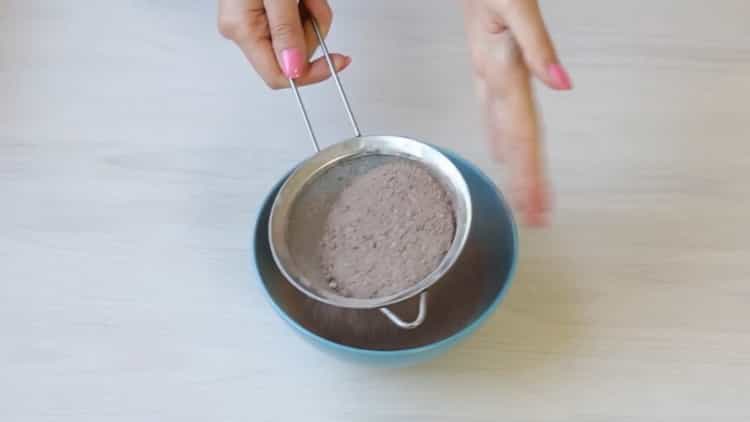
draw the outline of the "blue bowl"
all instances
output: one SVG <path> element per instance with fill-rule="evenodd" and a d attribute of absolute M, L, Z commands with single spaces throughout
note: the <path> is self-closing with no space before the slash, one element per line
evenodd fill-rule
<path fill-rule="evenodd" d="M 427 318 L 421 326 L 414 330 L 401 330 L 392 326 L 378 310 L 351 310 L 334 307 L 314 301 L 294 288 L 282 275 L 273 260 L 268 241 L 268 223 L 271 205 L 284 179 L 276 185 L 265 199 L 256 220 L 252 245 L 251 263 L 258 276 L 262 288 L 276 312 L 297 332 L 306 340 L 320 349 L 345 359 L 368 364 L 394 366 L 410 365 L 432 358 L 447 350 L 472 333 L 488 319 L 506 294 L 515 271 L 517 255 L 517 231 L 511 211 L 491 180 L 476 167 L 452 152 L 443 150 L 444 154 L 458 167 L 468 184 L 473 204 L 473 223 L 466 246 L 461 256 L 452 269 L 430 289 Z M 396 305 L 395 310 L 407 319 L 416 311 L 416 298 Z"/>

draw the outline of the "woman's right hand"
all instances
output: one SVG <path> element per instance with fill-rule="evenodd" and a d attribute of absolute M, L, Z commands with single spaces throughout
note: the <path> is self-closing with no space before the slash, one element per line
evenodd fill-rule
<path fill-rule="evenodd" d="M 324 56 L 309 63 L 309 58 L 319 45 L 309 15 L 313 16 L 319 24 L 323 37 L 328 33 L 332 20 L 332 12 L 326 0 L 295 0 L 219 0 L 218 24 L 220 33 L 226 38 L 235 42 L 258 73 L 270 88 L 277 89 L 289 87 L 289 78 L 294 79 L 298 85 L 314 84 L 331 76 Z M 340 71 L 347 67 L 351 61 L 350 57 L 332 52 L 331 56 L 336 70 Z"/>

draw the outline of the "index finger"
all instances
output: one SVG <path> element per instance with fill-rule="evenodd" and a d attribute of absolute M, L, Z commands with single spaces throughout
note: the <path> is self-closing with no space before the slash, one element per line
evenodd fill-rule
<path fill-rule="evenodd" d="M 237 42 L 238 45 L 257 72 L 269 87 L 273 89 L 289 88 L 289 79 L 283 74 L 277 61 L 270 41 L 261 39 L 262 40 L 244 41 Z M 308 72 L 303 76 L 295 80 L 298 86 L 310 85 L 324 80 L 330 77 L 329 69 L 323 58 L 319 58 L 310 64 Z M 332 52 L 331 57 L 337 72 L 341 71 L 347 67 L 352 61 L 349 57 Z"/>
<path fill-rule="evenodd" d="M 237 40 L 237 44 L 248 60 L 264 81 L 270 88 L 277 89 L 283 88 L 288 86 L 288 81 L 285 75 L 283 74 L 276 57 L 271 41 L 265 38 L 261 39 L 257 39 Z"/>
<path fill-rule="evenodd" d="M 308 62 L 307 50 L 304 32 L 300 15 L 300 9 L 296 0 L 264 0 L 265 9 L 268 21 L 272 44 L 278 59 L 286 76 L 295 79 L 301 77 L 307 72 Z"/>

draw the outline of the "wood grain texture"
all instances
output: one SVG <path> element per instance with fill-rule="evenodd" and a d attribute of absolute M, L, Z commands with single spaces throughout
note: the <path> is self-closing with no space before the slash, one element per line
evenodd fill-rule
<path fill-rule="evenodd" d="M 750 381 L 750 197 L 747 99 L 750 95 L 750 3 L 745 0 L 543 1 L 544 12 L 577 87 L 569 94 L 542 92 L 551 173 L 556 183 L 556 214 L 550 230 L 522 232 L 520 273 L 504 304 L 482 330 L 453 352 L 424 366 L 399 371 L 366 369 L 337 362 L 308 347 L 275 316 L 261 294 L 248 267 L 248 239 L 254 213 L 274 180 L 311 151 L 290 92 L 268 92 L 235 48 L 216 34 L 213 2 L 141 1 L 124 2 L 5 0 L 0 7 L 0 421 L 303 420 L 515 421 L 748 420 Z M 503 169 L 488 160 L 475 105 L 458 4 L 422 1 L 332 2 L 337 16 L 329 47 L 353 55 L 354 62 L 343 77 L 364 132 L 406 134 L 457 150 L 499 180 Z M 346 121 L 330 83 L 303 90 L 324 145 L 348 135 Z"/>

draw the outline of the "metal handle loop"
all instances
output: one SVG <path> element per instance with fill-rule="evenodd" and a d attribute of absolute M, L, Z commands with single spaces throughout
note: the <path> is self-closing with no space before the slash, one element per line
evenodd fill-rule
<path fill-rule="evenodd" d="M 356 137 L 362 136 L 353 113 L 349 102 L 336 70 L 328 49 L 317 22 L 313 16 L 309 14 L 309 18 L 332 76 L 334 80 L 341 100 L 345 108 L 347 115 Z M 297 85 L 291 77 L 289 81 L 301 112 L 303 116 L 308 133 L 316 152 L 320 151 L 320 147 L 311 124 L 308 114 L 301 97 Z"/>
<path fill-rule="evenodd" d="M 380 311 L 392 322 L 400 328 L 408 330 L 415 329 L 423 323 L 426 317 L 427 309 L 427 291 L 421 293 L 419 300 L 419 305 L 418 314 L 415 320 L 410 322 L 404 321 L 392 311 L 386 307 L 380 308 Z"/>

